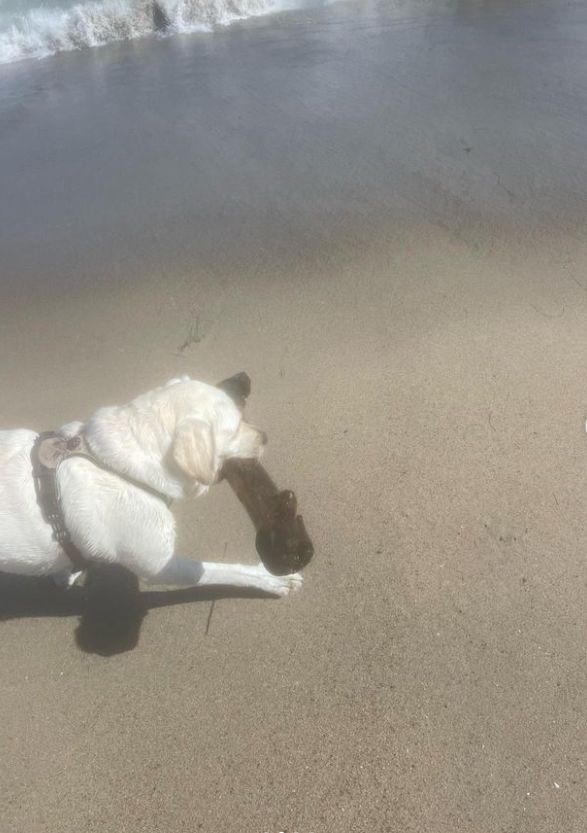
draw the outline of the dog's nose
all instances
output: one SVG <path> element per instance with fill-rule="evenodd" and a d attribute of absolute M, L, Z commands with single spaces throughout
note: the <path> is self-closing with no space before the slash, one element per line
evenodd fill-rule
<path fill-rule="evenodd" d="M 268 444 L 268 436 L 265 432 L 261 431 L 260 434 L 260 438 L 261 442 L 264 446 Z"/>

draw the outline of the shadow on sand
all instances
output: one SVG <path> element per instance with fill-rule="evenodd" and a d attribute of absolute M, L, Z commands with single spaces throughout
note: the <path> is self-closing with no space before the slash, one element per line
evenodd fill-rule
<path fill-rule="evenodd" d="M 240 588 L 193 588 L 161 591 L 140 591 L 137 576 L 118 565 L 96 565 L 88 570 L 84 587 L 66 589 L 56 588 L 50 579 L 24 577 L 0 573 L 0 621 L 26 617 L 53 617 L 76 616 L 80 618 L 75 633 L 76 644 L 82 651 L 103 656 L 110 656 L 133 650 L 138 644 L 141 625 L 149 610 L 174 605 L 228 598 L 269 598 L 268 593 Z"/>

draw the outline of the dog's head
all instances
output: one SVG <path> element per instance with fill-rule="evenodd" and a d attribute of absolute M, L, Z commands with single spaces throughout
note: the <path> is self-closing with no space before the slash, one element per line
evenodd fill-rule
<path fill-rule="evenodd" d="M 246 374 L 240 374 L 219 387 L 192 380 L 186 376 L 172 380 L 165 385 L 138 397 L 126 405 L 102 408 L 94 413 L 86 425 L 86 436 L 90 446 L 102 461 L 116 471 L 121 471 L 175 499 L 190 494 L 199 494 L 219 480 L 223 463 L 230 458 L 259 458 L 266 440 L 266 435 L 243 419 L 244 404 L 248 391 Z"/>
<path fill-rule="evenodd" d="M 175 388 L 173 398 L 178 416 L 173 434 L 171 449 L 171 455 L 174 462 L 194 485 L 210 486 L 218 481 L 224 461 L 233 458 L 259 459 L 267 440 L 266 434 L 244 420 L 243 411 L 246 394 L 241 386 L 235 392 L 235 387 L 222 382 L 220 386 L 211 386 L 184 378 L 180 380 L 173 380 L 167 387 Z"/>

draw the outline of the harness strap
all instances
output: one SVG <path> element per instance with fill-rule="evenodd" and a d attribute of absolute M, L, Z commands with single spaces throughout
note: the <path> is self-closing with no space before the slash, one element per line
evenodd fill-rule
<path fill-rule="evenodd" d="M 40 434 L 36 439 L 31 452 L 31 458 L 35 488 L 38 502 L 45 521 L 51 526 L 54 540 L 60 545 L 76 570 L 85 570 L 88 565 L 87 561 L 72 541 L 66 526 L 61 504 L 56 474 L 59 463 L 67 451 L 67 440 L 55 432 L 49 431 Z"/>
<path fill-rule="evenodd" d="M 73 457 L 81 457 L 107 472 L 114 475 L 160 499 L 168 506 L 173 502 L 170 498 L 152 487 L 139 481 L 128 475 L 115 471 L 98 459 L 89 447 L 86 437 L 82 433 L 69 439 L 55 431 L 47 431 L 38 435 L 31 451 L 31 462 L 37 500 L 44 518 L 53 530 L 53 537 L 62 548 L 76 570 L 85 570 L 89 563 L 73 542 L 66 526 L 57 479 L 57 471 L 62 462 Z"/>

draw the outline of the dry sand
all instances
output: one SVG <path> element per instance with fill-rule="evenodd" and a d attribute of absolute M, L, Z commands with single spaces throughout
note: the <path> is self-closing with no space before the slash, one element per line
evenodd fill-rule
<path fill-rule="evenodd" d="M 151 595 L 135 649 L 104 656 L 76 645 L 77 602 L 47 601 L 44 589 L 0 581 L 0 828 L 3 833 L 194 833 L 384 833 L 582 833 L 587 828 L 585 436 L 587 401 L 586 71 L 587 17 L 581 3 L 520 4 L 426 5 L 351 4 L 232 30 L 211 40 L 186 39 L 75 55 L 14 70 L 7 81 L 23 103 L 7 126 L 0 164 L 9 199 L 2 203 L 5 301 L 0 312 L 1 424 L 47 428 L 129 397 L 183 371 L 212 382 L 244 368 L 254 380 L 249 413 L 271 435 L 265 463 L 278 482 L 296 489 L 318 552 L 301 592 L 284 601 L 218 597 L 164 607 Z M 252 529 L 231 493 L 222 485 L 203 501 L 177 507 L 180 551 L 197 557 L 254 560 Z M 198 320 L 200 341 L 179 351 Z"/>

